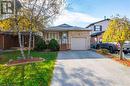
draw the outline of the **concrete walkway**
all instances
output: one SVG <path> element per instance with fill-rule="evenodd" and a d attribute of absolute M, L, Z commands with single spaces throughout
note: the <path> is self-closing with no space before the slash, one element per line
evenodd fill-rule
<path fill-rule="evenodd" d="M 124 66 L 116 62 L 111 60 L 111 59 L 104 58 L 104 57 L 94 52 L 90 51 L 67 51 L 65 52 L 59 52 L 57 61 L 55 66 L 54 75 L 51 84 L 51 86 L 130 86 L 130 68 Z"/>

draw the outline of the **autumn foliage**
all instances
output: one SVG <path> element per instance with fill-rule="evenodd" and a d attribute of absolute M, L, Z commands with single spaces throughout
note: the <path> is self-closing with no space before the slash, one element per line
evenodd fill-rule
<path fill-rule="evenodd" d="M 129 21 L 126 17 L 120 18 L 118 17 L 116 17 L 110 20 L 110 21 L 107 29 L 103 35 L 103 42 L 116 42 L 120 44 L 120 57 L 122 58 L 123 45 L 125 41 L 126 41 L 130 40 L 130 25 Z"/>
<path fill-rule="evenodd" d="M 37 26 L 36 23 L 35 19 L 32 23 L 32 21 L 30 21 L 30 19 L 24 16 L 19 16 L 17 20 L 18 24 L 17 25 L 19 30 L 18 31 L 22 32 L 26 32 L 24 31 L 29 32 L 30 27 L 32 26 L 32 31 L 36 31 L 39 29 L 35 26 Z M 11 17 L 6 19 L 0 20 L 0 31 L 4 31 L 3 32 L 7 31 L 11 31 L 15 32 L 18 30 L 14 27 L 16 26 L 16 22 L 15 18 Z"/>

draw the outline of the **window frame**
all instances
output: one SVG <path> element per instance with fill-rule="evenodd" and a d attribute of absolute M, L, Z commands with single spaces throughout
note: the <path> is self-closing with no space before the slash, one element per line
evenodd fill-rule
<path fill-rule="evenodd" d="M 100 25 L 94 25 L 94 31 L 102 31 L 102 26 Z M 98 27 L 98 28 L 97 29 L 97 27 Z"/>

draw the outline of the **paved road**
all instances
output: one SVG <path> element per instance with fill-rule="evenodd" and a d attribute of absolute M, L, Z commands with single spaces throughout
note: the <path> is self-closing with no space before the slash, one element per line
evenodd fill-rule
<path fill-rule="evenodd" d="M 104 58 L 104 57 L 94 52 L 90 51 L 67 51 L 65 52 L 59 52 L 57 61 L 55 66 L 54 75 L 51 84 L 51 86 L 130 86 L 130 68 L 124 66 L 116 62 L 111 60 L 111 59 Z"/>

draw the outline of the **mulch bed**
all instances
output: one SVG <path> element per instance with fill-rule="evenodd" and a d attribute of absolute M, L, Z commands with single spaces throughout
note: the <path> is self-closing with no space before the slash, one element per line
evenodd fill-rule
<path fill-rule="evenodd" d="M 45 61 L 45 59 L 41 58 L 29 58 L 25 59 L 21 59 L 9 61 L 7 64 L 4 65 L 8 66 L 12 66 L 24 64 L 32 63 Z"/>
<path fill-rule="evenodd" d="M 116 57 L 110 54 L 106 54 L 108 55 L 104 55 L 109 58 L 110 58 L 115 61 L 116 61 L 128 67 L 130 67 L 130 60 L 124 59 L 122 60 L 118 57 Z"/>
<path fill-rule="evenodd" d="M 121 60 L 118 58 L 113 58 L 113 60 L 114 60 L 121 63 L 122 64 L 128 66 L 126 67 L 130 67 L 130 60 L 124 59 L 125 60 Z"/>

